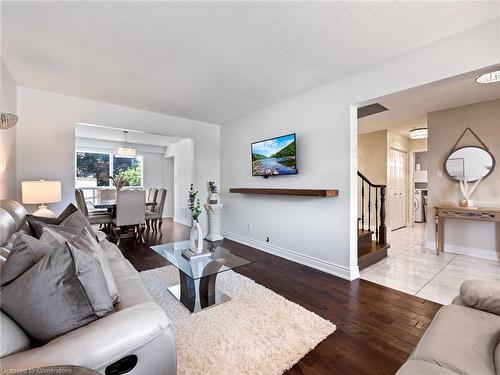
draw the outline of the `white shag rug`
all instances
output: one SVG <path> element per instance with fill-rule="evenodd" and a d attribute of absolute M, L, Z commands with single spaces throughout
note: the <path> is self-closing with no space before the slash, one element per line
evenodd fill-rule
<path fill-rule="evenodd" d="M 268 375 L 281 374 L 292 366 L 324 339 L 335 331 L 335 325 L 328 321 L 247 278 L 232 271 L 223 272 L 217 276 L 217 287 L 231 297 L 231 301 L 192 314 L 174 297 L 170 293 L 167 288 L 178 283 L 178 271 L 173 265 L 139 273 L 147 288 L 164 309 L 175 325 L 177 350 L 178 375 L 212 374 L 237 375 Z"/>

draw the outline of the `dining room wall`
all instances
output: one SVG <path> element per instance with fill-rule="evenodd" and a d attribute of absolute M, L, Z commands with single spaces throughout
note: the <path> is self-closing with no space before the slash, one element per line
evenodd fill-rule
<path fill-rule="evenodd" d="M 203 188 L 208 180 L 220 178 L 220 125 L 208 123 L 86 99 L 25 87 L 18 87 L 17 97 L 19 120 L 17 127 L 17 198 L 21 198 L 21 181 L 39 179 L 43 177 L 49 180 L 57 180 L 62 182 L 62 202 L 53 204 L 49 207 L 57 213 L 63 210 L 67 204 L 74 200 L 75 178 L 74 180 L 75 128 L 76 123 L 93 124 L 130 130 L 136 129 L 148 132 L 193 139 L 193 181 L 200 191 L 200 201 L 206 201 L 209 193 Z M 200 221 L 205 230 L 207 226 L 206 211 L 200 217 Z"/>

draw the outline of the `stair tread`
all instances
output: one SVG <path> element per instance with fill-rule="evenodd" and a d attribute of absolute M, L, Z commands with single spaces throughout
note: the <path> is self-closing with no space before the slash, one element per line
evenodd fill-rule
<path fill-rule="evenodd" d="M 388 249 L 390 246 L 390 244 L 387 244 L 383 245 L 379 244 L 375 241 L 373 241 L 367 246 L 362 246 L 358 247 L 358 258 Z"/>
<path fill-rule="evenodd" d="M 358 229 L 358 237 L 360 237 L 371 236 L 374 232 L 371 230 Z"/>

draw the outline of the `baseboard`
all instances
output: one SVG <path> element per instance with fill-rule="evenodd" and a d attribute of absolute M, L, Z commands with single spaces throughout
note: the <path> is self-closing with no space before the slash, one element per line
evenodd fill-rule
<path fill-rule="evenodd" d="M 444 246 L 445 252 L 453 253 L 461 255 L 464 255 L 476 257 L 489 260 L 500 261 L 500 253 L 491 250 L 478 248 L 468 247 L 453 244 L 445 243 Z M 426 248 L 431 249 L 435 249 L 436 245 L 435 241 L 426 241 Z"/>
<path fill-rule="evenodd" d="M 281 247 L 257 240 L 231 232 L 224 232 L 223 235 L 226 238 L 257 249 L 286 259 L 339 277 L 351 281 L 359 278 L 359 269 L 357 266 L 353 269 L 352 269 L 319 259 L 292 251 Z"/>
<path fill-rule="evenodd" d="M 193 225 L 192 224 L 190 220 L 186 218 L 182 218 L 176 217 L 174 215 L 173 221 L 177 223 L 189 226 Z"/>

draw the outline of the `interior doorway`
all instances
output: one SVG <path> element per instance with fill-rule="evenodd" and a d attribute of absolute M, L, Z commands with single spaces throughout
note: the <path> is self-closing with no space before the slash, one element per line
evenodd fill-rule
<path fill-rule="evenodd" d="M 391 148 L 389 152 L 388 169 L 388 185 L 389 191 L 390 227 L 392 231 L 406 227 L 407 223 L 407 178 L 408 180 L 407 165 L 408 161 L 407 152 Z"/>

